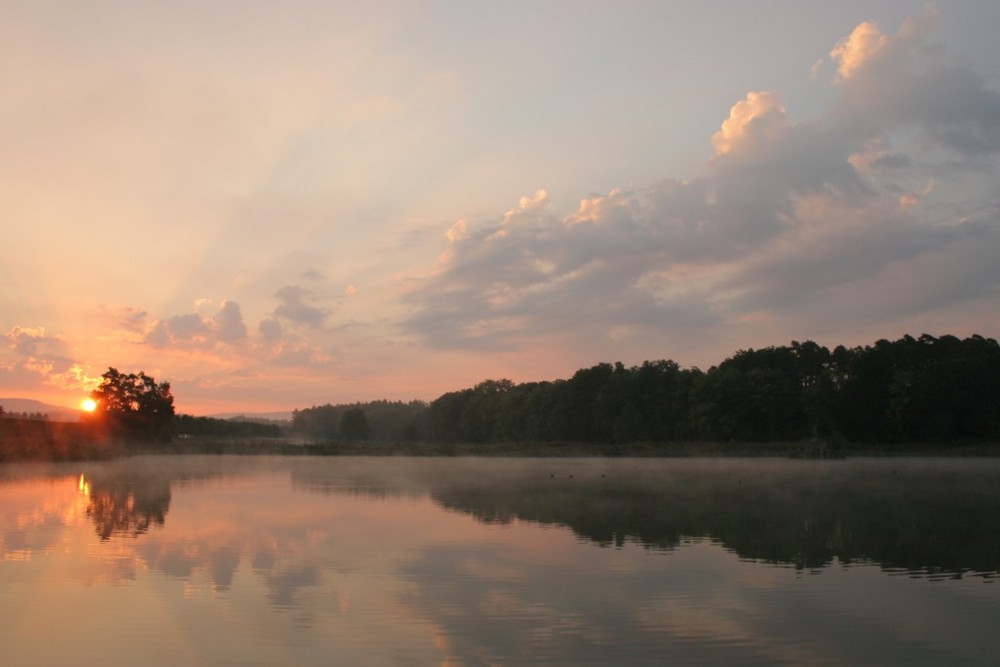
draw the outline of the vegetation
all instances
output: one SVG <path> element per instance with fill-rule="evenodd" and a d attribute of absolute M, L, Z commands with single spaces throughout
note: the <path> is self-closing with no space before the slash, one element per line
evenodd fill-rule
<path fill-rule="evenodd" d="M 170 439 L 172 422 L 174 417 L 173 397 L 168 382 L 158 382 L 143 372 L 124 374 L 111 367 L 102 376 L 101 384 L 90 395 L 97 405 L 93 418 L 101 421 L 111 436 L 136 441 L 165 441 Z"/>
<path fill-rule="evenodd" d="M 234 438 L 276 438 L 284 435 L 281 426 L 275 422 L 263 420 L 237 419 L 222 419 L 207 417 L 198 417 L 185 414 L 175 415 L 173 429 L 176 435 L 183 437 L 200 437 L 204 436 Z"/>
<path fill-rule="evenodd" d="M 49 420 L 49 415 L 41 412 L 24 412 L 8 411 L 0 404 L 0 418 L 45 421 Z"/>
<path fill-rule="evenodd" d="M 153 442 L 161 443 L 170 439 L 174 415 L 173 400 L 168 382 L 159 383 L 144 373 L 124 374 L 110 367 L 102 377 L 101 384 L 90 394 L 97 406 L 92 414 L 82 416 L 79 423 L 56 422 L 33 415 L 10 417 L 4 413 L 0 425 L 0 461 L 21 460 L 75 460 L 111 457 L 122 453 L 136 443 Z"/>
<path fill-rule="evenodd" d="M 356 407 L 345 411 L 341 417 L 340 424 L 340 434 L 349 441 L 361 440 L 365 440 L 370 437 L 371 431 L 366 415 L 363 409 Z"/>
<path fill-rule="evenodd" d="M 515 384 L 507 380 L 487 380 L 472 388 L 445 394 L 429 405 L 430 439 L 448 442 L 528 442 L 569 441 L 587 443 L 673 442 L 678 441 L 766 442 L 823 439 L 833 442 L 894 444 L 909 443 L 959 444 L 1000 440 L 1000 348 L 996 340 L 975 336 L 962 340 L 952 336 L 936 337 L 925 335 L 850 349 L 840 346 L 831 351 L 811 341 L 757 350 L 742 350 L 705 372 L 695 368 L 682 370 L 673 360 L 648 362 L 633 367 L 604 363 L 579 371 L 566 381 Z"/>
<path fill-rule="evenodd" d="M 516 384 L 508 379 L 488 379 L 470 388 L 446 393 L 430 403 L 390 401 L 318 406 L 294 411 L 289 431 L 312 445 L 273 441 L 287 434 L 274 422 L 175 416 L 169 382 L 158 383 L 145 373 L 124 374 L 110 367 L 92 396 L 99 408 L 79 425 L 67 428 L 34 418 L 0 419 L 0 459 L 31 458 L 51 449 L 50 458 L 82 458 L 113 453 L 114 447 L 99 446 L 100 439 L 118 443 L 154 443 L 162 451 L 233 451 L 233 446 L 245 453 L 396 453 L 542 455 L 616 455 L 797 453 L 812 456 L 838 455 L 848 449 L 887 452 L 915 446 L 950 448 L 1000 444 L 1000 347 L 996 340 L 975 335 L 965 339 L 924 335 L 847 349 L 843 345 L 830 350 L 811 341 L 784 346 L 742 350 L 704 372 L 697 368 L 684 369 L 672 360 L 647 361 L 638 366 L 604 363 L 577 371 L 570 379 Z M 187 441 L 167 448 L 163 444 L 176 434 Z"/>
<path fill-rule="evenodd" d="M 885 451 L 902 444 L 941 447 L 1000 441 L 1000 348 L 996 340 L 974 335 L 963 340 L 953 336 L 934 337 L 926 334 L 862 347 L 829 349 L 811 341 L 784 346 L 741 350 L 705 372 L 697 368 L 684 369 L 672 360 L 647 361 L 638 366 L 604 363 L 577 371 L 570 379 L 516 384 L 506 379 L 488 379 L 470 388 L 444 394 L 430 404 L 378 402 L 316 407 L 294 412 L 292 430 L 301 436 L 324 443 L 370 441 L 374 443 L 425 443 L 426 452 L 510 453 L 560 450 L 559 443 L 574 443 L 580 451 L 608 454 L 622 451 L 651 453 L 696 452 L 712 443 L 743 443 L 735 451 L 797 451 L 812 455 L 830 455 L 845 447 L 863 445 Z M 364 415 L 369 425 L 370 438 L 346 428 L 346 420 Z"/>
<path fill-rule="evenodd" d="M 404 402 L 379 400 L 370 402 L 345 405 L 323 405 L 294 411 L 291 428 L 294 433 L 313 440 L 322 441 L 346 441 L 413 442 L 427 439 L 428 433 L 426 423 L 429 404 L 419 401 Z"/>
<path fill-rule="evenodd" d="M 80 460 L 109 458 L 117 453 L 117 448 L 113 447 L 98 424 L 90 422 L 71 423 L 13 417 L 6 413 L 0 423 L 0 462 L 23 460 Z"/>

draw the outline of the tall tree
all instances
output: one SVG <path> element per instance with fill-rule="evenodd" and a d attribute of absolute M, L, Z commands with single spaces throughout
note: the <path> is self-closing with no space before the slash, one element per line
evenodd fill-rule
<path fill-rule="evenodd" d="M 125 374 L 110 366 L 108 371 L 102 375 L 102 382 L 90 395 L 97 404 L 97 416 L 105 420 L 111 433 L 118 436 L 139 440 L 169 440 L 171 424 L 174 416 L 173 398 L 168 381 L 158 383 L 144 372 Z"/>

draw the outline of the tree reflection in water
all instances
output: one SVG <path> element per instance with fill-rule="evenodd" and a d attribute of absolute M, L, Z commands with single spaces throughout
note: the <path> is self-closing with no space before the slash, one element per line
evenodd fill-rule
<path fill-rule="evenodd" d="M 503 524 L 517 520 L 569 527 L 579 537 L 607 547 L 619 547 L 630 541 L 652 549 L 670 550 L 690 539 L 705 538 L 719 543 L 742 558 L 818 571 L 833 564 L 868 563 L 935 579 L 973 573 L 992 578 L 1000 571 L 1000 467 L 995 460 L 915 459 L 820 461 L 770 459 L 688 459 L 412 460 L 407 465 L 386 463 L 380 477 L 378 463 L 368 462 L 356 479 L 329 483 L 322 468 L 301 466 L 292 473 L 297 484 L 321 492 L 380 494 L 424 490 L 442 507 L 467 513 L 482 522 Z"/>
<path fill-rule="evenodd" d="M 632 542 L 654 549 L 671 549 L 690 538 L 708 538 L 745 558 L 817 571 L 834 563 L 873 562 L 886 568 L 935 577 L 976 573 L 990 578 L 1000 571 L 1000 466 L 993 460 L 903 459 L 803 462 L 776 460 L 621 460 L 357 459 L 339 457 L 331 460 L 268 459 L 260 464 L 289 468 L 294 485 L 314 492 L 368 496 L 428 496 L 444 508 L 465 512 L 488 524 L 520 520 L 567 527 L 578 536 L 606 547 Z M 124 463 L 93 468 L 82 481 L 89 499 L 87 512 L 103 542 L 117 535 L 135 537 L 164 524 L 171 499 L 170 480 L 208 478 L 230 474 L 248 462 L 183 457 L 157 467 Z"/>
<path fill-rule="evenodd" d="M 576 476 L 541 480 L 510 474 L 488 486 L 470 477 L 454 477 L 435 486 L 431 495 L 441 506 L 467 512 L 484 522 L 505 522 L 515 519 L 567 526 L 581 537 L 609 547 L 631 541 L 653 548 L 672 549 L 688 537 L 714 539 L 743 558 L 817 571 L 834 563 L 870 562 L 930 578 L 974 573 L 993 578 L 1000 569 L 1000 469 L 990 461 L 978 467 L 959 460 L 810 462 L 802 463 L 780 461 L 680 462 L 652 474 L 637 467 L 603 475 L 578 469 Z"/>
<path fill-rule="evenodd" d="M 169 477 L 152 474 L 117 474 L 105 477 L 99 476 L 87 477 L 81 473 L 80 480 L 80 491 L 90 496 L 86 514 L 91 518 L 102 541 L 108 541 L 113 535 L 134 537 L 146 533 L 152 525 L 163 526 L 171 499 Z"/>

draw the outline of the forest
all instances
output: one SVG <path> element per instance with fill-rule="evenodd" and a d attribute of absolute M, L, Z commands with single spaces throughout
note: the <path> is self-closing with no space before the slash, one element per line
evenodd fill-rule
<path fill-rule="evenodd" d="M 470 388 L 446 393 L 429 404 L 380 402 L 308 408 L 294 412 L 292 430 L 319 441 L 344 439 L 344 414 L 361 412 L 367 423 L 353 437 L 379 440 L 481 443 L 562 442 L 625 444 L 639 442 L 759 442 L 820 440 L 841 443 L 956 445 L 1000 440 L 1000 348 L 996 340 L 976 335 L 966 338 L 924 335 L 851 348 L 839 346 L 831 350 L 812 341 L 739 351 L 707 371 L 681 367 L 672 360 L 645 361 L 639 366 L 605 363 L 579 370 L 569 379 L 518 384 L 506 379 L 487 379 Z"/>

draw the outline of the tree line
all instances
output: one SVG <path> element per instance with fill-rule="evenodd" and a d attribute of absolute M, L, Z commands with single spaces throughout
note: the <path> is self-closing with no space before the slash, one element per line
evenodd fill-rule
<path fill-rule="evenodd" d="M 173 432 L 181 437 L 267 438 L 278 438 L 284 435 L 281 424 L 269 420 L 247 419 L 224 419 L 184 414 L 176 414 L 173 420 Z"/>
<path fill-rule="evenodd" d="M 579 371 L 567 380 L 516 384 L 508 380 L 486 380 L 469 389 L 446 393 L 429 405 L 429 439 L 443 442 L 556 441 L 619 443 L 646 441 L 791 441 L 817 438 L 876 443 L 960 443 L 1000 439 L 1000 347 L 995 340 L 976 335 L 963 339 L 948 335 L 937 338 L 926 334 L 854 348 L 839 346 L 831 350 L 812 341 L 768 348 L 741 350 L 705 372 L 695 368 L 684 369 L 672 360 L 647 361 L 638 366 L 604 363 Z"/>
<path fill-rule="evenodd" d="M 165 442 L 174 436 L 277 437 L 290 433 L 319 442 L 452 443 L 600 443 L 614 446 L 627 443 L 820 441 L 838 443 L 925 443 L 943 445 L 1000 441 L 1000 346 L 995 339 L 975 335 L 965 338 L 924 335 L 851 348 L 838 346 L 831 350 L 812 341 L 739 351 L 706 371 L 683 367 L 671 360 L 646 361 L 636 367 L 602 362 L 563 380 L 515 383 L 508 379 L 487 379 L 470 388 L 445 393 L 430 403 L 390 401 L 315 406 L 293 412 L 291 426 L 175 415 L 170 385 L 142 373 L 125 374 L 111 367 L 91 395 L 99 407 L 76 428 L 43 428 L 45 423 L 22 419 L 0 419 L 0 443 L 8 460 L 43 435 L 66 450 L 65 457 L 86 449 L 89 457 L 101 436 L 117 442 Z"/>
<path fill-rule="evenodd" d="M 8 411 L 0 404 L 0 419 L 15 419 L 41 421 L 45 421 L 49 420 L 49 416 L 47 413 L 39 412 L 24 412 Z"/>
<path fill-rule="evenodd" d="M 407 402 L 398 401 L 376 400 L 376 401 L 334 405 L 329 404 L 293 411 L 291 427 L 292 432 L 315 440 L 326 441 L 357 441 L 370 439 L 385 442 L 413 442 L 427 440 L 430 433 L 426 425 L 429 407 L 426 402 L 416 400 Z"/>

